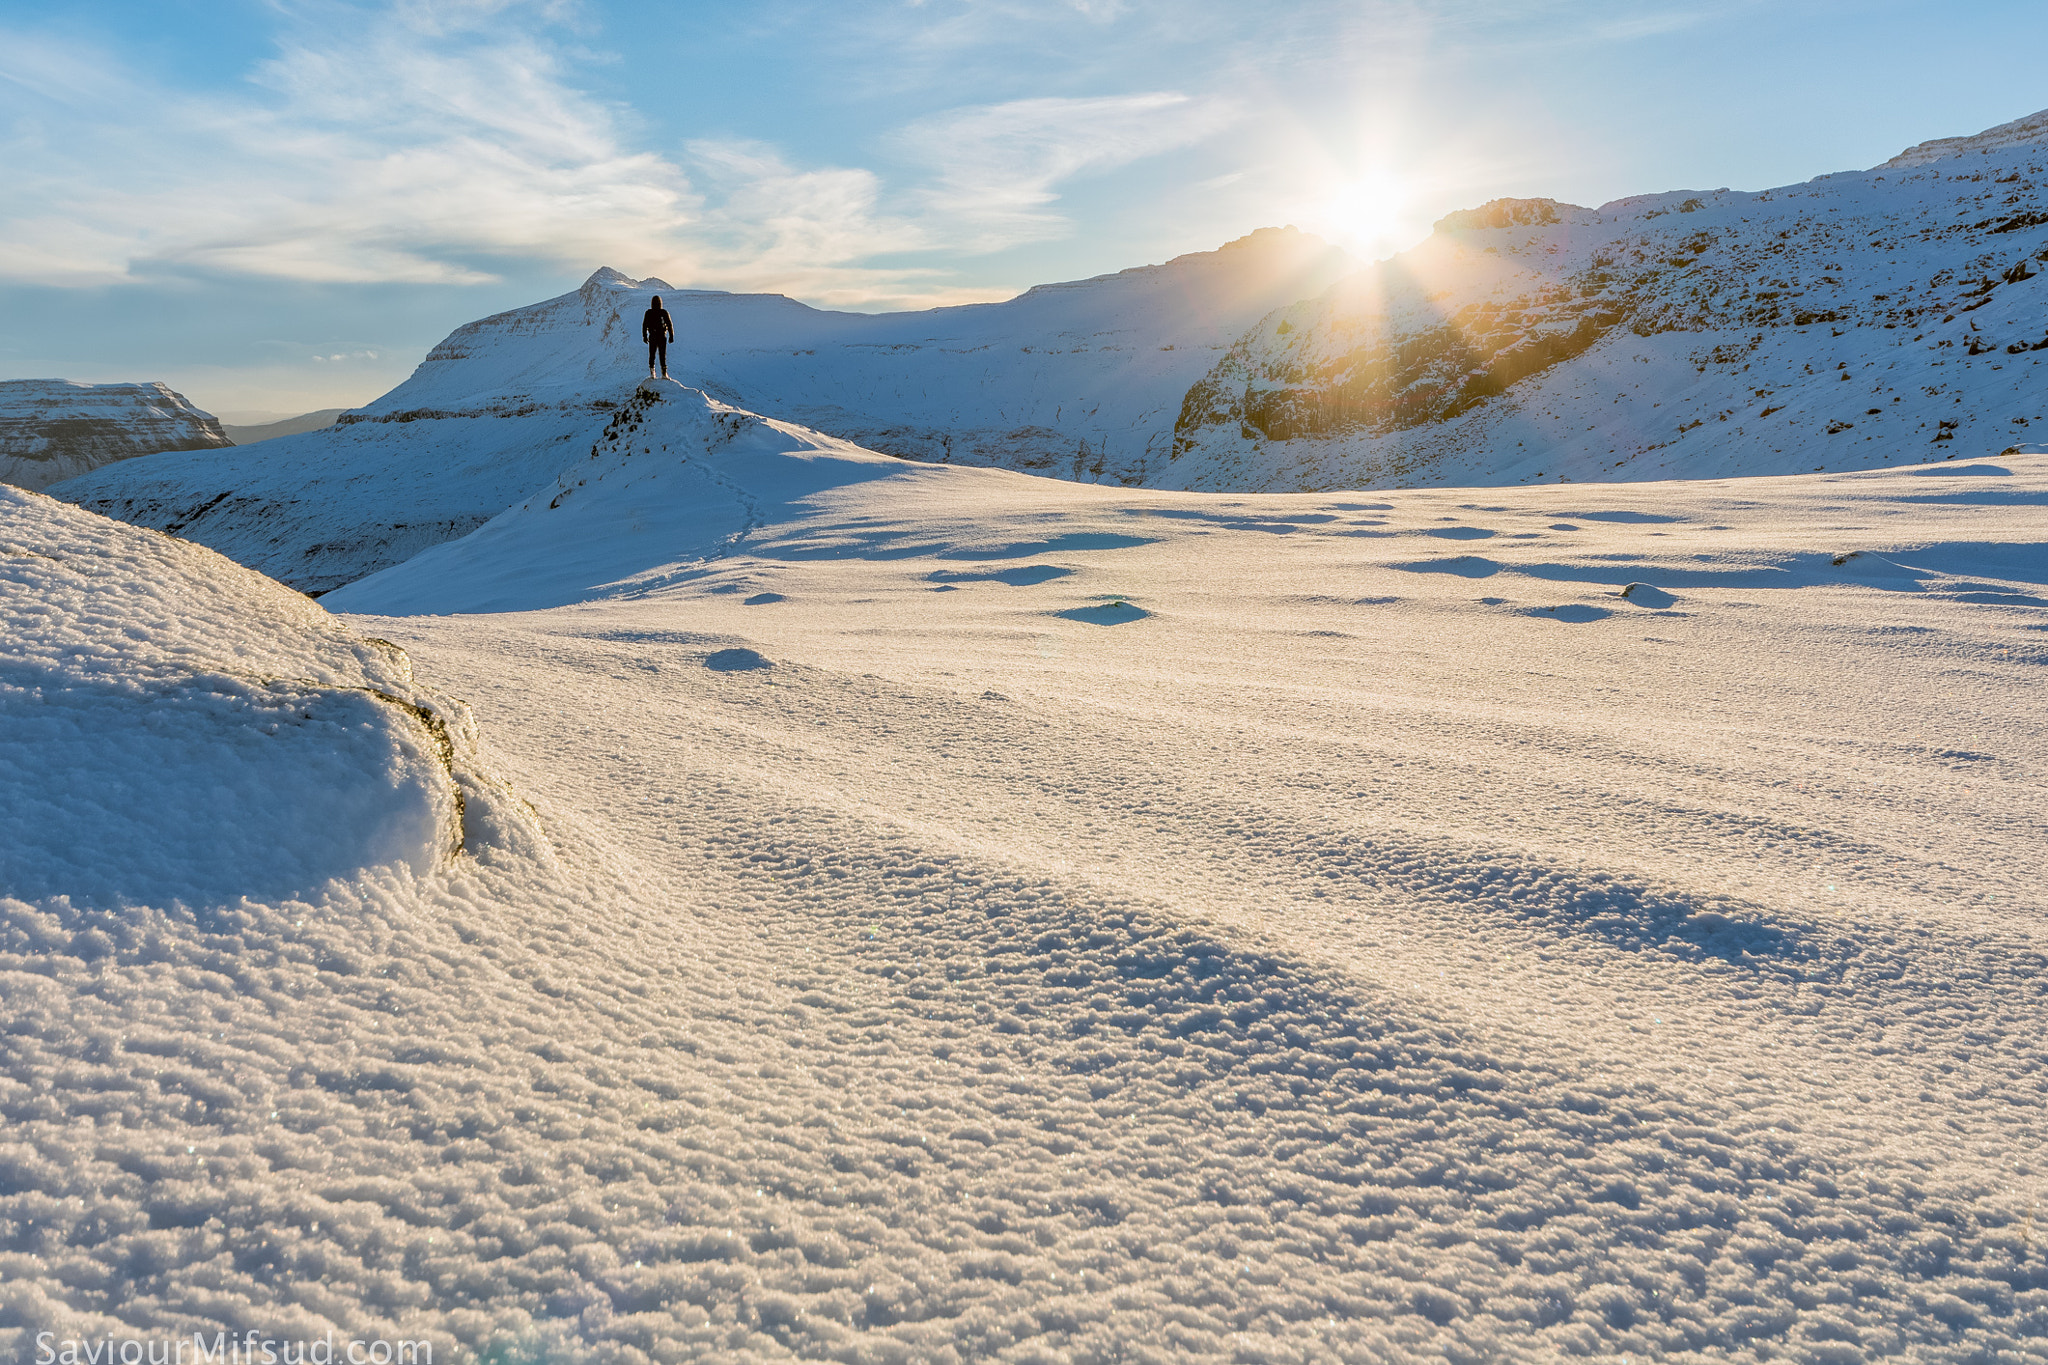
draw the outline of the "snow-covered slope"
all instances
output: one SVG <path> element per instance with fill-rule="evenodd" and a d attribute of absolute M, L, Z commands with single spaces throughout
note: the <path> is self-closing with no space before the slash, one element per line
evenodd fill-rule
<path fill-rule="evenodd" d="M 31 1359 L 34 1338 L 252 1330 L 284 1339 L 430 1340 L 437 1360 L 2024 1360 L 2048 1341 L 2048 1262 L 2042 1261 L 2047 727 L 2029 697 L 2048 661 L 2048 457 L 1956 462 L 1848 475 L 1376 495 L 1175 495 L 879 460 L 672 388 L 615 415 L 592 475 L 329 601 L 474 606 L 493 577 L 518 614 L 337 620 L 206 553 L 14 494 L 8 757 L 47 786 L 85 756 L 137 751 L 156 741 L 109 723 L 159 640 L 220 681 L 167 695 L 163 724 L 239 696 L 228 671 L 346 683 L 404 646 L 425 681 L 461 692 L 548 837 L 470 837 L 471 852 L 402 871 L 360 852 L 358 822 L 294 841 L 297 858 L 360 868 L 314 893 L 187 911 L 170 904 L 177 879 L 126 886 L 119 911 L 63 891 L 106 855 L 147 870 L 177 850 L 161 832 L 74 841 L 21 861 L 43 880 L 0 901 L 0 1351 Z M 191 829 L 298 798 L 325 769 L 260 766 L 208 800 L 180 786 Z M 96 801 L 144 809 L 156 790 L 148 762 L 82 764 Z M 400 753 L 407 713 L 379 702 L 341 752 Z M 218 772 L 262 727 L 208 729 L 195 772 Z M 62 731 L 43 717 L 72 692 L 105 687 L 93 723 Z"/>
<path fill-rule="evenodd" d="M 470 531 L 550 479 L 576 456 L 631 391 L 638 374 L 624 351 L 583 341 L 617 334 L 622 278 L 602 271 L 577 292 L 518 313 L 467 325 L 441 344 L 409 381 L 365 408 L 342 413 L 333 426 L 227 450 L 166 454 L 65 482 L 55 495 L 122 520 L 195 540 L 302 591 L 319 593 Z"/>
<path fill-rule="evenodd" d="M 1428 242 L 1265 318 L 1187 395 L 1164 487 L 1272 489 L 1714 476 L 1859 468 L 1957 453 L 1990 456 L 2038 438 L 2048 415 L 2048 323 L 2039 280 L 2048 259 L 2048 114 L 1969 138 L 1922 145 L 1885 166 L 1758 193 L 1678 192 L 1624 199 L 1594 211 L 1544 200 L 1502 201 L 1444 219 Z"/>
<path fill-rule="evenodd" d="M 879 505 L 915 498 L 918 489 L 936 484 L 958 498 L 980 496 L 991 510 L 1029 499 L 1038 480 L 1008 472 L 939 468 L 881 455 L 815 432 L 732 408 L 673 381 L 643 381 L 583 459 L 563 470 L 554 481 L 472 533 L 334 591 L 326 603 L 334 610 L 403 614 L 526 610 L 610 597 L 639 597 L 700 576 L 726 558 L 750 552 L 757 532 L 800 518 L 815 498 L 862 485 L 867 501 Z M 825 554 L 841 548 L 834 542 L 816 547 Z"/>
<path fill-rule="evenodd" d="M 87 384 L 58 379 L 0 380 L 0 482 L 37 490 L 110 463 L 155 452 L 218 448 L 232 444 L 216 420 L 161 383 L 117 383 Z"/>
<path fill-rule="evenodd" d="M 868 317 L 838 315 L 812 320 L 781 306 L 766 314 L 782 326 L 747 325 L 735 314 L 760 312 L 763 304 L 731 296 L 684 294 L 675 310 L 680 344 L 670 373 L 729 402 L 889 453 L 931 461 L 1007 467 L 1085 481 L 1113 479 L 1140 484 L 1167 460 L 1172 426 L 1186 390 L 1242 331 L 1271 308 L 1317 292 L 1351 268 L 1343 253 L 1291 228 L 1261 230 L 1220 249 L 1087 280 L 1039 286 L 1008 302 Z"/>
<path fill-rule="evenodd" d="M 1091 280 L 1040 287 L 1006 303 L 877 316 L 821 312 L 779 296 L 687 291 L 601 269 L 575 293 L 462 326 L 435 348 L 407 382 L 325 430 L 265 442 L 260 451 L 168 456 L 68 483 L 59 495 L 107 514 L 195 539 L 305 591 L 322 592 L 464 533 L 546 483 L 597 435 L 646 370 L 638 323 L 651 295 L 662 294 L 679 330 L 670 373 L 727 401 L 892 453 L 969 463 L 1000 463 L 1093 479 L 1110 467 L 1136 471 L 1162 460 L 1182 395 L 1244 327 L 1277 304 L 1317 290 L 1347 268 L 1342 254 L 1295 231 L 1266 230 L 1221 249 Z"/>

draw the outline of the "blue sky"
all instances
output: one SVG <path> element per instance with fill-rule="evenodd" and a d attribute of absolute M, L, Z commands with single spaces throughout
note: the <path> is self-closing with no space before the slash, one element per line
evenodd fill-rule
<path fill-rule="evenodd" d="M 570 289 L 599 264 L 698 287 L 780 291 L 822 306 L 879 309 L 1007 297 L 1023 288 L 1209 249 L 1264 224 L 1297 223 L 1372 257 L 1410 244 L 1442 213 L 1501 195 L 1548 195 L 1584 204 L 1671 188 L 1763 187 L 1877 162 L 1924 138 L 1967 133 L 2048 107 L 2048 6 L 1995 0 L 1969 4 L 1499 0 L 1259 4 L 1140 0 L 685 3 L 469 0 L 446 3 L 227 0 L 39 5 L 0 1 L 0 378 L 163 379 L 215 410 L 288 412 L 364 401 L 403 378 L 427 347 L 461 321 Z"/>

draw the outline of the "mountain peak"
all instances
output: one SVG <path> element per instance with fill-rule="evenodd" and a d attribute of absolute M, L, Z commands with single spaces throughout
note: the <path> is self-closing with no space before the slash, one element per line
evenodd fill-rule
<path fill-rule="evenodd" d="M 1974 153 L 1987 153 L 2015 145 L 2048 143 L 2048 110 L 2044 110 L 1972 135 L 1935 139 L 1917 144 L 1873 169 L 1880 170 L 1917 168 L 1939 160 Z"/>
<path fill-rule="evenodd" d="M 1476 208 L 1451 212 L 1433 225 L 1433 232 L 1439 234 L 1497 228 L 1552 225 L 1564 221 L 1570 214 L 1588 212 L 1584 207 L 1546 198 L 1497 198 Z"/>
<path fill-rule="evenodd" d="M 1323 239 L 1291 224 L 1281 227 L 1268 226 L 1258 228 L 1243 236 L 1227 242 L 1216 250 L 1220 252 L 1286 250 L 1290 251 L 1331 249 L 1331 244 Z"/>

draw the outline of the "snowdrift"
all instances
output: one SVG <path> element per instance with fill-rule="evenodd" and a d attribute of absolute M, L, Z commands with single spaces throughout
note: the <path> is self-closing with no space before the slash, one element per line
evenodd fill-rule
<path fill-rule="evenodd" d="M 10 836 L 0 844 L 0 895 L 104 909 L 128 905 L 208 907 L 318 893 L 329 882 L 401 865 L 423 875 L 446 863 L 464 846 L 464 781 L 456 776 L 458 749 L 468 746 L 469 722 L 463 709 L 416 686 L 397 646 L 356 638 L 305 598 L 199 547 L 120 525 L 42 496 L 0 488 L 0 717 L 9 741 L 0 751 L 0 807 L 9 812 Z"/>

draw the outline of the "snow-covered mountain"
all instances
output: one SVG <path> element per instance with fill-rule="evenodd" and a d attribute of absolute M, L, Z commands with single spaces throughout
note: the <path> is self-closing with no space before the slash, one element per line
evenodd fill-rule
<path fill-rule="evenodd" d="M 1186 390 L 1244 330 L 1271 308 L 1322 289 L 1354 265 L 1342 252 L 1293 229 L 1268 228 L 1214 250 L 1086 280 L 1039 286 L 1008 302 L 883 315 L 820 314 L 776 297 L 671 293 L 679 335 L 670 373 L 723 400 L 887 453 L 938 462 L 999 466 L 1093 482 L 1115 470 L 1125 482 L 1141 483 L 1168 460 L 1172 424 Z"/>
<path fill-rule="evenodd" d="M 1081 481 L 1198 490 L 1263 490 L 1772 474 L 1880 466 L 2029 446 L 2048 414 L 2039 365 L 2048 345 L 2038 278 L 2048 257 L 2048 210 L 2042 203 L 2045 116 L 1965 139 L 1921 145 L 1888 166 L 1764 192 L 1672 192 L 1586 209 L 1545 200 L 1504 200 L 1450 216 L 1416 249 L 1336 280 L 1343 258 L 1298 232 L 1264 231 L 1213 253 L 1030 292 L 1006 303 L 877 316 L 823 312 L 778 296 L 686 291 L 600 269 L 576 292 L 459 327 L 396 389 L 325 430 L 268 441 L 260 452 L 203 451 L 125 463 L 64 484 L 59 495 L 120 518 L 194 538 L 306 591 L 327 591 L 469 532 L 548 483 L 593 447 L 645 371 L 638 317 L 657 292 L 678 321 L 670 373 L 729 405 L 888 453 L 944 463 L 994 465 Z"/>
<path fill-rule="evenodd" d="M 68 483 L 58 495 L 122 519 L 195 539 L 306 591 L 320 592 L 408 558 L 427 546 L 465 534 L 551 479 L 594 440 L 646 371 L 639 317 L 657 293 L 677 322 L 670 373 L 728 402 L 893 454 L 1030 469 L 1086 479 L 1162 465 L 1181 396 L 1243 328 L 1275 306 L 1321 287 L 1348 269 L 1348 258 L 1311 236 L 1267 229 L 1220 249 L 1089 280 L 1039 287 L 1009 302 L 879 316 L 819 311 L 780 296 L 684 291 L 601 268 L 577 292 L 462 326 L 436 347 L 403 385 L 323 430 L 267 441 L 261 451 L 168 456 Z"/>
<path fill-rule="evenodd" d="M 1684 191 L 1622 199 L 1593 210 L 1547 200 L 1502 200 L 1443 219 L 1427 242 L 1262 319 L 1185 398 L 1167 471 L 1148 470 L 1148 481 L 1179 488 L 1297 488 L 1715 476 L 1871 467 L 1958 452 L 1989 454 L 2048 437 L 2048 390 L 2039 353 L 2048 351 L 2048 201 L 2048 112 L 1969 138 L 1923 143 L 1880 167 L 1760 192 Z"/>
<path fill-rule="evenodd" d="M 161 383 L 81 383 L 59 379 L 0 380 L 0 482 L 38 490 L 110 463 L 156 452 L 221 448 L 232 444 L 216 420 Z"/>

